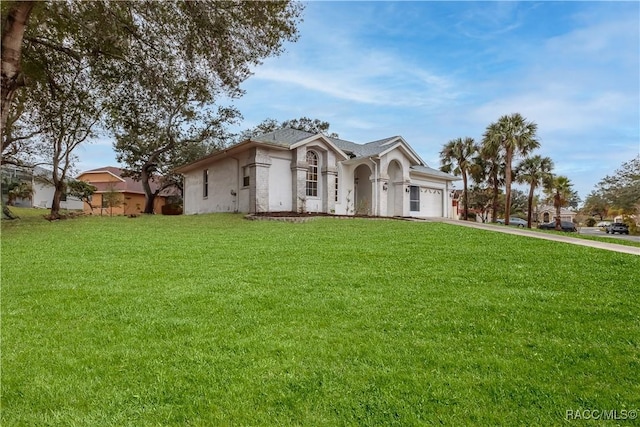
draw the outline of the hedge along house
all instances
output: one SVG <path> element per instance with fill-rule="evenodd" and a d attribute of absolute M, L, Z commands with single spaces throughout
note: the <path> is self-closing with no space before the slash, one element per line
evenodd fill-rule
<path fill-rule="evenodd" d="M 184 178 L 184 213 L 189 214 L 220 212 L 242 212 L 255 213 L 278 212 L 306 212 L 351 215 L 434 217 L 452 217 L 451 200 L 452 182 L 459 178 L 428 167 L 403 138 L 398 136 L 362 144 L 292 129 L 280 129 L 244 141 L 176 169 Z"/>

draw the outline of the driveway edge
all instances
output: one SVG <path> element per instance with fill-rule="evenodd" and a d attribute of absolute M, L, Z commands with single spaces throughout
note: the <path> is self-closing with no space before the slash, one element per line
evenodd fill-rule
<path fill-rule="evenodd" d="M 506 226 L 492 224 L 476 223 L 466 221 L 445 219 L 429 218 L 431 220 L 448 224 L 505 233 L 548 240 L 573 244 L 583 246 L 640 256 L 640 248 L 596 241 L 589 240 L 559 235 L 554 235 L 523 229 L 513 228 Z"/>

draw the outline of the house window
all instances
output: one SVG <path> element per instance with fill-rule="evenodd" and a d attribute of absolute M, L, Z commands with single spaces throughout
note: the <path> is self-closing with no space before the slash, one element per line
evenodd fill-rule
<path fill-rule="evenodd" d="M 335 201 L 338 202 L 338 177 L 336 174 L 335 179 Z"/>
<path fill-rule="evenodd" d="M 243 187 L 248 187 L 250 184 L 250 177 L 249 168 L 247 167 L 243 167 Z"/>
<path fill-rule="evenodd" d="M 207 198 L 208 196 L 208 169 L 205 169 L 203 172 L 203 198 Z"/>
<path fill-rule="evenodd" d="M 308 165 L 306 180 L 306 196 L 314 197 L 318 197 L 318 157 L 316 153 L 312 151 L 308 151 L 306 157 Z"/>
<path fill-rule="evenodd" d="M 106 194 L 102 194 L 102 198 L 101 205 L 102 208 L 106 208 L 110 207 L 109 199 Z"/>
<path fill-rule="evenodd" d="M 419 211 L 420 209 L 420 190 L 418 186 L 410 186 L 410 210 L 413 211 Z"/>

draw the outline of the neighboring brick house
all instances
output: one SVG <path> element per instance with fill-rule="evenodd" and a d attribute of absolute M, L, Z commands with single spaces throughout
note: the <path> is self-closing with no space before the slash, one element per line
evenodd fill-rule
<path fill-rule="evenodd" d="M 91 203 L 92 207 L 85 202 L 84 205 L 84 212 L 89 214 L 106 215 L 124 215 L 137 214 L 143 212 L 145 204 L 145 194 L 141 183 L 130 178 L 122 176 L 123 170 L 119 168 L 109 166 L 82 172 L 76 179 L 90 183 L 97 188 L 92 198 Z M 162 206 L 166 204 L 167 196 L 164 194 L 156 197 L 154 203 L 154 213 L 160 213 Z M 108 195 L 114 193 L 118 196 L 114 197 L 116 200 L 115 206 L 110 206 Z M 154 181 L 150 181 L 153 192 L 157 189 L 159 185 Z"/>
<path fill-rule="evenodd" d="M 453 189 L 452 182 L 460 179 L 429 167 L 425 163 L 402 137 L 396 136 L 362 144 L 292 129 L 281 129 L 243 141 L 176 169 L 184 176 L 184 212 L 188 214 L 215 212 L 317 212 L 347 215 L 360 214 L 380 216 L 453 217 L 451 194 Z"/>

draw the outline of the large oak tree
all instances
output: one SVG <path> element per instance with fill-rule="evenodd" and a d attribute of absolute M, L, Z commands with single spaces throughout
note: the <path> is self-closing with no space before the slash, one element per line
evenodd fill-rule
<path fill-rule="evenodd" d="M 54 128 L 38 128 L 32 114 L 45 118 L 52 102 L 40 102 L 42 96 L 51 97 L 63 92 L 70 98 L 83 98 L 82 102 L 70 109 L 63 106 L 54 113 L 68 124 L 79 118 L 93 120 L 95 111 L 109 111 L 110 125 L 120 129 L 126 127 L 127 114 L 119 114 L 123 105 L 131 99 L 131 91 L 148 100 L 166 99 L 157 93 L 174 94 L 173 107 L 179 110 L 185 106 L 178 87 L 188 87 L 190 104 L 194 98 L 200 107 L 210 111 L 221 95 L 233 98 L 243 94 L 240 85 L 264 58 L 282 53 L 285 41 L 296 41 L 302 5 L 291 1 L 252 2 L 236 1 L 217 2 L 213 1 L 78 1 L 69 0 L 42 2 L 2 2 L 3 31 L 2 36 L 2 153 L 24 158 L 25 142 L 34 140 L 52 144 L 38 152 L 49 154 L 43 161 L 55 170 L 59 169 L 56 154 L 68 163 L 73 161 L 72 149 L 88 138 L 80 133 L 73 143 L 65 143 L 68 153 L 61 153 L 54 141 L 65 139 L 61 133 L 54 135 Z M 88 96 L 61 91 L 56 81 L 70 81 L 78 70 L 80 64 L 83 76 L 94 85 Z M 152 156 L 155 150 L 144 146 L 131 147 L 131 151 L 150 149 Z M 52 63 L 56 65 L 56 73 L 52 75 L 48 69 Z M 18 97 L 19 88 L 26 85 L 27 92 Z M 69 126 L 58 126 L 58 132 L 68 132 Z M 143 177 L 146 172 L 139 170 L 135 176 Z M 148 102 L 143 108 L 153 111 Z M 59 102 L 59 98 L 45 100 Z M 51 90 L 42 90 L 47 84 Z M 39 102 L 31 102 L 35 96 Z"/>

